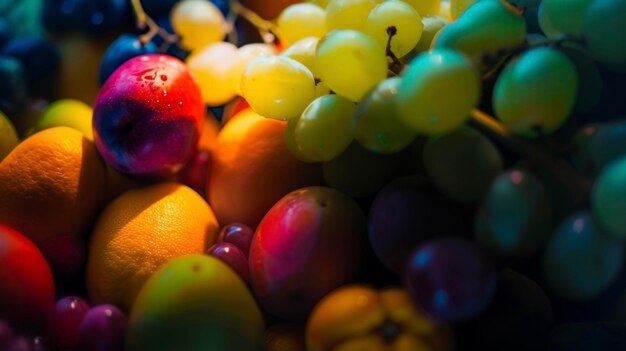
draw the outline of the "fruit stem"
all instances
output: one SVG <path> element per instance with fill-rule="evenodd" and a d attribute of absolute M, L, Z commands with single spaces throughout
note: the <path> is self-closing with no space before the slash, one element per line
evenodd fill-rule
<path fill-rule="evenodd" d="M 262 18 L 253 11 L 247 8 L 241 4 L 239 0 L 229 0 L 229 2 L 231 13 L 236 14 L 233 20 L 233 24 L 237 16 L 241 16 L 249 22 L 256 27 L 265 43 L 273 43 L 276 39 L 276 38 L 280 39 L 280 35 L 278 27 L 272 22 Z"/>
<path fill-rule="evenodd" d="M 388 35 L 388 38 L 386 46 L 386 54 L 392 61 L 390 65 L 389 70 L 395 74 L 397 77 L 406 66 L 403 62 L 401 62 L 397 56 L 393 52 L 391 49 L 391 42 L 393 38 L 397 33 L 397 28 L 394 26 L 389 26 L 386 31 Z"/>
<path fill-rule="evenodd" d="M 145 45 L 157 35 L 164 39 L 166 43 L 173 44 L 178 42 L 178 37 L 169 33 L 165 30 L 156 24 L 156 23 L 151 17 L 147 15 L 141 4 L 141 0 L 131 0 L 131 4 L 136 17 L 136 25 L 139 30 L 143 30 L 148 28 L 148 32 L 140 36 L 139 38 L 142 44 Z"/>
<path fill-rule="evenodd" d="M 508 10 L 515 15 L 520 17 L 524 15 L 525 11 L 525 8 L 520 8 L 512 4 L 505 0 L 499 0 L 500 3 Z"/>
<path fill-rule="evenodd" d="M 478 109 L 474 109 L 471 113 L 471 118 L 469 124 L 509 150 L 527 161 L 536 168 L 547 170 L 556 182 L 571 191 L 574 196 L 576 204 L 582 204 L 586 203 L 592 187 L 592 181 L 581 175 L 568 163 L 564 160 L 546 152 L 546 150 L 532 141 L 515 136 L 500 122 L 492 116 Z"/>

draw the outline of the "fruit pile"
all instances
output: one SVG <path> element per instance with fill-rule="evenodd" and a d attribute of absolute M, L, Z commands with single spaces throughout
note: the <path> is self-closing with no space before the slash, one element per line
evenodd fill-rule
<path fill-rule="evenodd" d="M 624 258 L 626 234 L 626 38 L 626 3 L 622 0 L 229 0 L 26 0 L 0 3 L 0 249 L 0 350 L 355 350 L 626 350 L 626 272 Z"/>

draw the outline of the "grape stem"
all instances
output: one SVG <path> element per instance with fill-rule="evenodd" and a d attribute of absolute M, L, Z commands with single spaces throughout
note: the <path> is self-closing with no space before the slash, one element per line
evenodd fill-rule
<path fill-rule="evenodd" d="M 388 38 L 386 46 L 386 54 L 392 61 L 390 65 L 389 70 L 395 74 L 397 77 L 400 73 L 406 66 L 403 62 L 401 62 L 397 56 L 393 52 L 391 48 L 391 43 L 393 38 L 397 33 L 397 28 L 394 26 L 389 26 L 386 31 L 388 35 Z"/>
<path fill-rule="evenodd" d="M 141 4 L 141 0 L 131 0 L 132 9 L 136 17 L 136 25 L 139 30 L 143 30 L 148 28 L 148 32 L 147 32 L 139 37 L 141 43 L 145 45 L 157 35 L 164 39 L 167 45 L 174 44 L 178 42 L 178 37 L 175 35 L 169 33 L 158 25 L 151 17 L 147 15 Z"/>
<path fill-rule="evenodd" d="M 228 16 L 231 20 L 233 24 L 237 17 L 240 16 L 245 19 L 255 27 L 256 27 L 265 43 L 273 43 L 277 38 L 280 39 L 280 34 L 279 29 L 273 22 L 263 19 L 253 11 L 243 6 L 239 0 L 229 0 L 230 11 L 233 16 Z M 235 31 L 232 26 L 230 32 Z"/>
<path fill-rule="evenodd" d="M 575 203 L 579 205 L 584 204 L 588 201 L 588 196 L 592 187 L 592 181 L 578 173 L 571 165 L 564 160 L 548 153 L 541 147 L 532 141 L 515 136 L 500 122 L 492 116 L 478 109 L 474 109 L 471 113 L 470 125 L 483 133 L 499 144 L 528 162 L 533 166 L 540 169 L 547 170 L 550 176 L 559 184 L 565 187 L 574 195 Z"/>
<path fill-rule="evenodd" d="M 499 0 L 500 3 L 508 10 L 515 15 L 520 17 L 523 16 L 526 10 L 525 8 L 521 8 L 514 5 L 505 0 Z"/>

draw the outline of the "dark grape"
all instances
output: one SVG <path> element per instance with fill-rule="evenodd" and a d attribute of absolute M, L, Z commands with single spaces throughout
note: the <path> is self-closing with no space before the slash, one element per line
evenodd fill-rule
<path fill-rule="evenodd" d="M 127 327 L 127 320 L 123 313 L 116 307 L 111 305 L 101 305 L 92 308 L 85 316 L 80 325 L 80 341 L 81 349 L 90 350 L 108 351 L 123 350 L 125 332 Z"/>
<path fill-rule="evenodd" d="M 423 157 L 426 170 L 430 178 L 442 192 L 452 199 L 463 202 L 474 202 L 480 200 L 488 190 L 493 180 L 503 170 L 503 163 L 501 155 L 495 145 L 487 138 L 473 129 L 465 127 L 443 136 L 430 138 L 424 149 Z"/>
<path fill-rule="evenodd" d="M 516 351 L 541 350 L 547 345 L 554 320 L 551 304 L 542 288 L 529 278 L 510 269 L 506 269 L 501 272 L 498 286 L 495 297 L 487 309 L 477 318 L 459 327 L 458 334 L 458 340 L 459 350 L 479 350 L 483 351 L 498 350 Z"/>
<path fill-rule="evenodd" d="M 509 258 L 525 258 L 537 251 L 551 231 L 551 209 L 547 192 L 541 181 L 533 174 L 520 170 L 510 170 L 499 176 L 491 185 L 481 209 L 477 214 L 475 225 L 475 231 L 478 241 L 497 255 Z"/>
<path fill-rule="evenodd" d="M 0 17 L 0 48 L 1 48 L 11 39 L 13 35 L 11 26 L 10 25 L 5 19 Z"/>
<path fill-rule="evenodd" d="M 101 63 L 98 76 L 100 84 L 103 85 L 106 80 L 118 67 L 131 58 L 145 54 L 155 53 L 159 52 L 157 47 L 152 41 L 144 44 L 140 41 L 139 37 L 135 35 L 125 34 L 120 36 L 114 41 L 110 45 L 104 55 Z"/>
<path fill-rule="evenodd" d="M 12 115 L 23 109 L 27 103 L 28 97 L 28 93 L 26 73 L 24 67 L 20 61 L 12 57 L 0 55 L 0 82 L 3 82 L 0 85 L 0 110 L 10 115 Z"/>
<path fill-rule="evenodd" d="M 82 19 L 82 15 L 80 11 L 80 6 L 85 0 L 47 0 L 43 2 L 42 19 L 46 29 L 51 32 L 62 32 L 70 30 L 78 29 Z"/>
<path fill-rule="evenodd" d="M 101 35 L 110 32 L 118 27 L 122 24 L 129 13 L 128 11 L 129 1 L 125 0 L 82 0 L 79 5 L 81 19 L 80 28 L 87 33 Z"/>
<path fill-rule="evenodd" d="M 582 33 L 586 42 L 586 46 L 590 53 L 594 58 L 610 68 L 622 72 L 626 72 L 626 47 L 623 40 L 622 33 L 626 32 L 626 22 L 623 17 L 626 12 L 626 3 L 622 0 L 598 0 L 592 1 L 586 0 L 588 5 L 585 10 L 582 26 Z"/>
<path fill-rule="evenodd" d="M 416 248 L 426 241 L 438 236 L 450 236 L 465 235 L 464 230 L 466 223 L 459 219 L 459 209 L 445 199 L 426 179 L 414 176 L 397 179 L 386 186 L 376 195 L 371 205 L 368 219 L 369 239 L 374 252 L 381 262 L 390 269 L 399 274 L 403 273 L 409 258 Z"/>
<path fill-rule="evenodd" d="M 46 339 L 50 346 L 60 349 L 74 349 L 79 346 L 80 338 L 80 325 L 85 316 L 88 312 L 90 308 L 88 304 L 82 298 L 74 296 L 70 296 L 58 300 L 52 310 L 47 317 L 45 325 L 45 331 Z"/>
<path fill-rule="evenodd" d="M 495 293 L 497 285 L 497 273 L 494 263 L 482 249 L 469 241 L 458 239 L 441 239 L 427 243 L 419 248 L 410 259 L 405 276 L 405 282 L 413 300 L 417 306 L 436 319 L 452 323 L 462 322 L 472 319 L 485 310 L 491 301 Z"/>
<path fill-rule="evenodd" d="M 222 228 L 219 234 L 216 242 L 218 243 L 223 242 L 232 244 L 239 248 L 246 256 L 248 256 L 252 240 L 254 235 L 254 231 L 249 227 L 243 224 L 237 223 L 233 223 Z"/>
<path fill-rule="evenodd" d="M 582 128 L 573 138 L 575 147 L 571 156 L 574 163 L 578 169 L 588 175 L 595 176 L 601 172 L 604 168 L 614 161 L 626 155 L 626 120 L 612 123 L 601 123 L 589 125 Z"/>
<path fill-rule="evenodd" d="M 27 36 L 25 37 L 16 37 L 10 40 L 3 48 L 1 54 L 14 57 L 21 61 L 25 69 L 27 81 L 31 87 L 36 83 L 43 81 L 48 81 L 55 78 L 55 75 L 59 72 L 61 59 L 59 51 L 54 44 L 44 37 L 36 36 Z"/>
<path fill-rule="evenodd" d="M 6 347 L 3 351 L 46 351 L 47 349 L 42 338 L 40 337 L 16 336 L 8 343 Z"/>
<path fill-rule="evenodd" d="M 597 179 L 591 194 L 593 215 L 598 224 L 611 235 L 622 240 L 626 237 L 626 199 L 626 161 L 626 157 L 621 157 L 603 169 L 603 170 Z"/>
<path fill-rule="evenodd" d="M 233 244 L 225 242 L 221 242 L 214 245 L 208 249 L 207 254 L 218 258 L 226 263 L 241 277 L 244 282 L 249 283 L 249 275 L 248 258 L 238 247 Z"/>

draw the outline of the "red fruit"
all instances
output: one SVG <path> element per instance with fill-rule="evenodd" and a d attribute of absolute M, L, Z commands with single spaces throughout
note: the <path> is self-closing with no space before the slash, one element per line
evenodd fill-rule
<path fill-rule="evenodd" d="M 268 312 L 285 319 L 302 319 L 306 317 L 321 298 L 331 291 L 355 279 L 362 261 L 367 233 L 365 219 L 358 205 L 349 197 L 334 189 L 323 187 L 309 187 L 290 193 L 276 203 L 259 224 L 250 249 L 249 263 L 251 284 L 255 293 L 261 304 Z"/>
<path fill-rule="evenodd" d="M 119 171 L 141 176 L 160 177 L 168 177 L 182 168 L 190 159 L 197 149 L 205 114 L 205 110 L 199 88 L 183 62 L 171 56 L 158 54 L 150 54 L 136 57 L 124 63 L 110 76 L 101 90 L 94 107 L 93 123 L 94 129 L 94 140 L 98 149 L 106 162 Z"/>
<path fill-rule="evenodd" d="M 36 328 L 41 326 L 45 315 L 54 303 L 54 282 L 50 268 L 38 248 L 27 238 L 13 229 L 0 225 L 0 318 L 19 328 Z"/>

